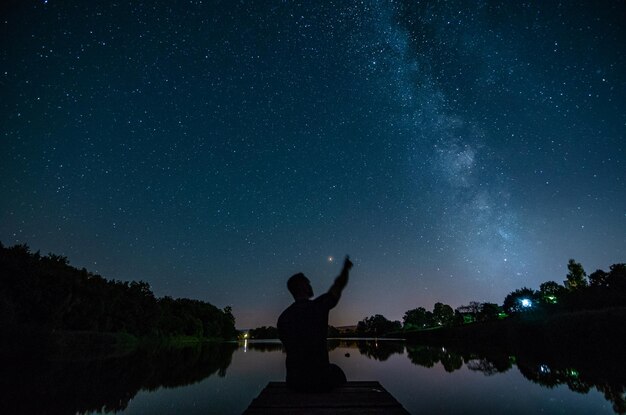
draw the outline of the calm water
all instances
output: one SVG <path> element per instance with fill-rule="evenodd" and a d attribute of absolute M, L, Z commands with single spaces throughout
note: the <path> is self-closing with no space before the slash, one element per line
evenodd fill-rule
<path fill-rule="evenodd" d="M 8 369 L 10 376 L 3 376 L 1 397 L 9 413 L 41 413 L 60 414 L 87 413 L 160 414 L 240 414 L 269 381 L 284 379 L 284 355 L 278 342 L 257 343 L 209 345 L 174 351 L 166 350 L 137 353 L 117 359 L 40 362 L 35 366 Z M 412 414 L 466 414 L 470 413 L 515 414 L 543 413 L 552 414 L 602 414 L 625 413 L 625 389 L 621 372 L 604 375 L 596 371 L 583 372 L 584 362 L 576 366 L 561 362 L 561 367 L 538 358 L 493 354 L 489 356 L 455 352 L 446 348 L 408 345 L 391 341 L 330 341 L 330 360 L 342 367 L 349 380 L 377 380 Z"/>

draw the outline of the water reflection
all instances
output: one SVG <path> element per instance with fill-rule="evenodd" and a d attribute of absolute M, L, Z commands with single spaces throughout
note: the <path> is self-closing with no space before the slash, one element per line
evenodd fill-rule
<path fill-rule="evenodd" d="M 277 340 L 275 341 L 268 340 L 264 341 L 247 341 L 247 347 L 249 350 L 253 350 L 261 352 L 279 352 L 283 351 L 283 347 L 281 342 Z"/>
<path fill-rule="evenodd" d="M 55 360 L 3 361 L 0 379 L 0 401 L 4 413 L 30 413 L 67 414 L 83 413 L 95 411 L 116 412 L 125 410 L 139 391 L 154 391 L 160 388 L 179 388 L 199 382 L 212 376 L 224 377 L 238 347 L 242 353 L 248 351 L 258 353 L 247 358 L 245 374 L 251 376 L 255 361 L 271 359 L 282 365 L 282 344 L 277 341 L 248 342 L 239 344 L 233 343 L 212 344 L 178 349 L 161 349 L 139 350 L 122 357 L 103 359 Z M 611 403 L 614 411 L 620 414 L 626 414 L 626 384 L 623 352 L 616 350 L 612 354 L 604 353 L 583 357 L 565 353 L 550 353 L 533 350 L 471 349 L 455 347 L 405 344 L 401 341 L 337 339 L 328 341 L 329 350 L 338 349 L 347 356 L 352 353 L 359 359 L 381 362 L 388 372 L 401 370 L 402 361 L 426 368 L 432 368 L 439 364 L 449 373 L 465 369 L 492 377 L 515 368 L 529 381 L 547 388 L 565 385 L 574 392 L 584 394 L 595 388 Z M 243 384 L 233 378 L 234 388 L 250 388 L 250 384 Z M 391 359 L 393 355 L 406 356 L 405 360 Z M 257 386 L 262 388 L 267 380 Z M 232 364 L 236 372 L 238 365 Z"/>
<path fill-rule="evenodd" d="M 521 374 L 527 379 L 548 388 L 552 388 L 558 385 L 565 385 L 574 392 L 585 394 L 594 388 L 601 392 L 607 400 L 611 402 L 616 413 L 626 414 L 626 379 L 624 375 L 623 366 L 606 367 L 606 364 L 595 366 L 589 365 L 589 361 L 562 361 L 530 355 L 519 355 L 516 364 Z M 607 356 L 607 362 L 612 361 L 611 357 Z M 616 351 L 620 356 L 624 353 Z"/>
<path fill-rule="evenodd" d="M 237 349 L 237 344 L 206 344 L 176 349 L 161 349 L 139 350 L 122 357 L 105 359 L 57 360 L 38 359 L 31 361 L 14 361 L 2 362 L 1 398 L 3 413 L 20 414 L 71 414 L 95 411 L 116 412 L 125 409 L 136 394 L 141 390 L 151 391 L 161 387 L 175 388 L 192 384 L 216 374 L 223 378 L 231 362 L 232 354 Z"/>
<path fill-rule="evenodd" d="M 430 368 L 434 366 L 437 363 L 441 363 L 444 368 L 447 372 L 452 372 L 461 368 L 463 364 L 463 360 L 461 356 L 448 350 L 443 347 L 415 346 L 407 346 L 407 354 L 410 361 L 414 364 Z"/>
<path fill-rule="evenodd" d="M 516 356 L 510 355 L 501 350 L 484 350 L 478 353 L 467 350 L 452 350 L 447 347 L 415 345 L 407 345 L 407 355 L 413 364 L 429 368 L 440 362 L 447 372 L 451 372 L 461 369 L 464 363 L 468 370 L 481 372 L 486 376 L 490 376 L 508 371 L 515 365 L 523 376 L 532 382 L 548 388 L 553 388 L 559 385 L 565 385 L 571 390 L 578 393 L 585 394 L 594 388 L 601 392 L 607 400 L 611 402 L 615 412 L 621 414 L 626 413 L 626 380 L 622 358 L 622 353 L 618 352 L 613 359 L 607 356 L 587 357 L 581 360 L 570 356 L 566 359 L 559 355 L 537 354 L 536 350 L 516 350 Z"/>
<path fill-rule="evenodd" d="M 329 339 L 328 342 L 329 350 L 333 350 L 339 347 L 350 348 L 355 348 L 359 350 L 360 354 L 374 360 L 385 361 L 389 359 L 389 357 L 395 354 L 404 354 L 404 342 L 400 341 L 371 339 L 367 340 L 357 339 Z"/>

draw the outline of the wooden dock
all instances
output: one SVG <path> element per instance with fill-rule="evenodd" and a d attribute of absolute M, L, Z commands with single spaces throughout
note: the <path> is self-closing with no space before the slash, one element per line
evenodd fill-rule
<path fill-rule="evenodd" d="M 303 393 L 293 391 L 287 388 L 285 382 L 270 382 L 252 402 L 243 414 L 247 415 L 270 414 L 337 414 L 343 415 L 356 414 L 391 414 L 406 415 L 410 414 L 402 406 L 390 393 L 386 391 L 380 383 L 375 381 L 354 381 L 326 393 Z"/>

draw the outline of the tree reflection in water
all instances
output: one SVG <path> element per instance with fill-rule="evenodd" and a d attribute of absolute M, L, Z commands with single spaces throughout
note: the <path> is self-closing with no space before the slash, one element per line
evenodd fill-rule
<path fill-rule="evenodd" d="M 441 346 L 406 344 L 407 357 L 413 364 L 430 368 L 439 362 L 448 373 L 461 369 L 465 365 L 469 370 L 483 373 L 486 377 L 505 372 L 516 366 L 525 378 L 539 385 L 550 388 L 560 385 L 565 385 L 574 392 L 585 394 L 594 388 L 603 393 L 606 399 L 612 403 L 614 411 L 619 414 L 626 414 L 626 363 L 620 350 L 613 353 L 596 353 L 594 357 L 574 351 L 565 352 L 560 350 L 553 351 L 534 348 L 527 349 L 519 347 L 512 351 L 489 347 L 463 348 L 457 345 L 453 348 Z M 394 354 L 403 354 L 405 346 L 402 342 L 382 340 L 345 340 L 333 339 L 329 341 L 329 350 L 342 347 L 358 349 L 361 354 L 376 360 L 384 361 Z"/>
<path fill-rule="evenodd" d="M 410 360 L 413 364 L 429 368 L 433 367 L 437 363 L 441 363 L 444 368 L 447 372 L 452 372 L 461 368 L 463 364 L 463 359 L 459 354 L 451 352 L 451 351 L 444 347 L 422 346 L 410 345 L 412 346 L 407 346 L 407 353 Z"/>
<path fill-rule="evenodd" d="M 394 354 L 404 354 L 404 342 L 400 341 L 371 339 L 366 340 L 358 339 L 329 339 L 328 344 L 329 350 L 333 350 L 338 347 L 351 348 L 357 348 L 361 354 L 371 359 L 382 361 L 386 361 Z"/>
<path fill-rule="evenodd" d="M 224 377 L 238 344 L 227 344 L 208 343 L 191 347 L 143 350 L 138 350 L 123 357 L 103 359 L 59 360 L 52 361 L 43 359 L 28 361 L 13 361 L 2 362 L 3 366 L 0 387 L 2 398 L 3 413 L 11 414 L 26 413 L 71 414 L 95 411 L 119 411 L 125 409 L 132 398 L 141 390 L 151 391 L 163 387 L 173 388 L 193 384 L 215 374 Z"/>
<path fill-rule="evenodd" d="M 152 391 L 164 387 L 172 388 L 193 384 L 213 375 L 225 376 L 235 350 L 240 346 L 235 343 L 210 343 L 205 345 L 175 349 L 161 349 L 139 350 L 125 356 L 105 359 L 51 360 L 42 359 L 27 361 L 15 359 L 2 362 L 2 375 L 0 379 L 0 404 L 4 413 L 30 413 L 69 414 L 102 411 L 111 412 L 124 410 L 140 390 Z M 585 394 L 594 388 L 603 393 L 605 398 L 612 403 L 615 413 L 626 414 L 626 383 L 623 352 L 615 350 L 613 354 L 599 352 L 592 357 L 573 353 L 520 349 L 514 350 L 470 348 L 411 344 L 386 340 L 357 340 L 333 339 L 328 342 L 330 351 L 339 347 L 356 350 L 367 358 L 383 362 L 395 354 L 403 355 L 405 351 L 409 361 L 413 364 L 429 368 L 439 364 L 449 373 L 463 368 L 490 376 L 505 372 L 516 366 L 526 379 L 548 388 L 565 385 L 572 391 Z M 282 343 L 275 342 L 248 342 L 246 346 L 249 350 L 271 353 L 282 353 Z"/>
<path fill-rule="evenodd" d="M 564 384 L 571 390 L 578 393 L 586 394 L 594 387 L 603 394 L 606 399 L 612 403 L 614 412 L 621 414 L 626 414 L 626 377 L 623 371 L 623 366 L 618 370 L 619 364 L 611 367 L 611 363 L 615 363 L 621 356 L 606 357 L 605 364 L 590 365 L 588 361 L 593 359 L 586 359 L 582 361 L 576 361 L 542 357 L 530 355 L 518 355 L 517 366 L 522 375 L 533 382 L 549 388 Z M 616 353 L 623 355 L 620 351 Z"/>
<path fill-rule="evenodd" d="M 467 349 L 463 350 L 459 349 L 452 350 L 446 347 L 418 345 L 407 345 L 407 355 L 413 364 L 429 368 L 440 362 L 447 372 L 452 372 L 461 368 L 464 364 L 469 370 L 481 372 L 487 376 L 505 372 L 515 365 L 526 379 L 551 389 L 559 385 L 567 385 L 570 390 L 584 394 L 595 388 L 603 394 L 606 399 L 612 403 L 614 411 L 619 414 L 626 414 L 626 380 L 623 357 L 621 352 L 614 353 L 612 358 L 599 354 L 595 356 L 579 356 L 571 353 L 567 356 L 557 353 L 551 353 L 520 349 L 516 350 L 514 355 L 510 355 L 504 350 L 483 350 L 478 353 Z"/>
<path fill-rule="evenodd" d="M 247 347 L 249 350 L 253 350 L 261 352 L 280 352 L 284 351 L 282 343 L 278 342 L 272 342 L 266 341 L 261 340 L 261 341 L 247 341 Z"/>

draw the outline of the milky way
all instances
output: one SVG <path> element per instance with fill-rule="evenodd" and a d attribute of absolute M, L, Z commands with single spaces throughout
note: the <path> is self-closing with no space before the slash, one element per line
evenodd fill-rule
<path fill-rule="evenodd" d="M 232 2 L 39 2 L 2 6 L 0 202 L 0 240 L 3 244 L 28 243 L 32 249 L 69 256 L 71 263 L 114 279 L 148 281 L 157 295 L 198 298 L 222 307 L 232 304 L 239 328 L 271 324 L 290 301 L 284 281 L 299 270 L 310 276 L 316 293 L 326 290 L 340 269 L 340 258 L 349 253 L 356 263 L 351 280 L 331 323 L 348 325 L 376 312 L 398 320 L 406 310 L 440 301 L 456 307 L 474 300 L 501 303 L 506 293 L 524 286 L 535 288 L 543 281 L 564 279 L 568 258 L 575 258 L 590 272 L 626 260 L 626 154 L 624 148 L 626 125 L 626 6 L 622 1 L 545 3 L 497 2 Z"/>

